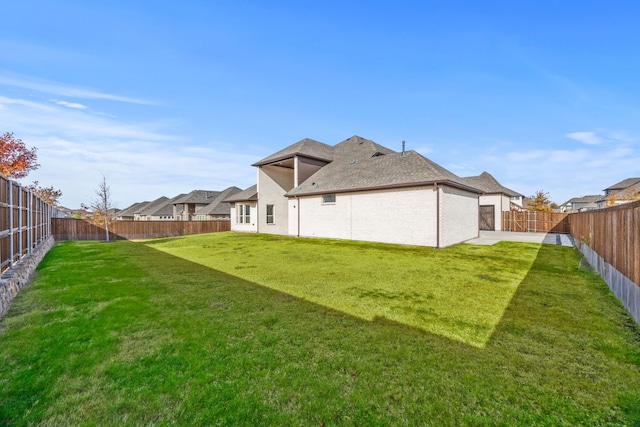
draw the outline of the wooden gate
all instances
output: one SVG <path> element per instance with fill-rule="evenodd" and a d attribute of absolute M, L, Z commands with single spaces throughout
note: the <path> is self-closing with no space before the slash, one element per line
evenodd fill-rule
<path fill-rule="evenodd" d="M 570 231 L 569 214 L 565 213 L 526 211 L 518 212 L 506 211 L 502 213 L 502 230 L 506 231 L 525 232 L 547 232 L 568 234 Z"/>
<path fill-rule="evenodd" d="M 480 205 L 479 208 L 479 229 L 484 230 L 495 231 L 495 205 Z"/>

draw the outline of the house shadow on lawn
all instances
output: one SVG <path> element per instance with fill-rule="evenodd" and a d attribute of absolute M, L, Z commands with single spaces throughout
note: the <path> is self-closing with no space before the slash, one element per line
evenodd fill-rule
<path fill-rule="evenodd" d="M 257 283 L 242 276 L 246 265 L 226 266 L 224 271 L 208 266 L 201 261 L 195 262 L 156 248 L 166 243 L 176 242 L 175 239 L 153 240 L 153 247 L 148 246 L 149 242 L 137 243 L 148 249 L 172 258 L 161 264 L 170 266 L 179 259 L 190 265 L 206 269 L 206 276 L 217 277 L 216 283 L 243 283 L 243 288 L 256 288 L 273 290 L 280 299 L 284 296 L 351 316 L 362 320 L 378 322 L 382 321 L 402 325 L 457 341 L 478 348 L 483 348 L 501 332 L 517 326 L 511 326 L 511 317 L 517 319 L 526 312 L 525 325 L 538 318 L 542 321 L 549 315 L 544 311 L 549 304 L 564 305 L 563 296 L 558 299 L 548 298 L 564 288 L 568 293 L 566 279 L 577 272 L 565 265 L 567 254 L 571 258 L 568 262 L 573 264 L 574 249 L 554 246 L 529 244 L 535 246 L 537 252 L 529 270 L 525 272 L 524 277 L 506 294 L 501 295 L 502 299 L 496 309 L 496 305 L 486 308 L 491 312 L 483 313 L 466 313 L 461 310 L 447 317 L 438 317 L 438 312 L 429 307 L 430 300 L 425 297 L 420 308 L 414 309 L 409 320 L 398 316 L 386 315 L 382 309 L 372 315 L 369 313 L 363 314 L 355 304 L 336 306 L 322 300 L 298 295 L 272 283 L 268 284 Z M 483 324 L 473 324 L 474 316 L 492 320 Z M 400 293 L 396 298 L 388 293 L 384 295 L 388 301 L 402 300 Z M 372 283 L 369 293 L 380 294 Z M 471 252 L 475 248 L 471 245 L 465 245 Z M 482 311 L 483 307 L 479 306 L 478 310 Z M 462 295 L 462 299 L 470 297 Z M 565 298 L 571 298 L 570 294 Z"/>

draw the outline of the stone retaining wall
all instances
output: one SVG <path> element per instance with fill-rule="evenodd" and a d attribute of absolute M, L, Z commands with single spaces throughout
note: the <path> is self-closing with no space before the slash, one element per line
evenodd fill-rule
<path fill-rule="evenodd" d="M 4 316 L 8 310 L 13 300 L 18 293 L 28 282 L 36 268 L 49 250 L 54 246 L 55 242 L 54 238 L 50 237 L 29 255 L 25 257 L 17 264 L 5 273 L 0 280 L 0 319 Z"/>
<path fill-rule="evenodd" d="M 589 263 L 599 274 L 604 280 L 612 291 L 621 302 L 635 320 L 640 324 L 640 287 L 610 264 L 608 263 L 585 243 L 579 241 L 578 247 Z"/>

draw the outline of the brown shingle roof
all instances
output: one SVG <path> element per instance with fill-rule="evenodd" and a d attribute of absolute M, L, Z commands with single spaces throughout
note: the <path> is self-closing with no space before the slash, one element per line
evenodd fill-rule
<path fill-rule="evenodd" d="M 196 210 L 196 214 L 202 214 L 200 215 L 211 214 L 229 214 L 231 208 L 230 203 L 225 201 L 226 198 L 232 196 L 241 192 L 242 190 L 237 187 L 233 186 L 224 190 L 208 205 Z"/>
<path fill-rule="evenodd" d="M 286 196 L 292 196 L 340 192 L 378 188 L 384 188 L 403 187 L 436 183 L 444 183 L 478 193 L 482 192 L 471 186 L 461 178 L 439 165 L 414 151 L 408 151 L 403 155 L 364 138 L 354 136 L 333 147 L 334 151 L 334 160 L 319 170 L 299 186 L 288 192 Z"/>
<path fill-rule="evenodd" d="M 250 201 L 254 201 L 258 199 L 257 188 L 257 184 L 250 187 L 223 200 L 223 202 L 233 202 Z"/>
<path fill-rule="evenodd" d="M 501 185 L 492 175 L 485 171 L 481 175 L 477 176 L 469 177 L 463 179 L 472 186 L 481 190 L 485 193 L 502 193 L 510 197 L 523 196 L 523 195 Z"/>
<path fill-rule="evenodd" d="M 260 166 L 296 156 L 302 156 L 321 160 L 330 161 L 333 159 L 333 147 L 329 145 L 311 139 L 305 138 L 253 164 L 252 166 Z"/>
<path fill-rule="evenodd" d="M 182 197 L 173 201 L 172 204 L 182 204 L 187 203 L 204 204 L 208 204 L 212 202 L 220 193 L 219 191 L 199 190 L 194 190 Z"/>
<path fill-rule="evenodd" d="M 613 190 L 624 190 L 632 186 L 640 183 L 640 178 L 628 178 L 615 184 L 605 189 L 604 190 L 604 191 Z"/>

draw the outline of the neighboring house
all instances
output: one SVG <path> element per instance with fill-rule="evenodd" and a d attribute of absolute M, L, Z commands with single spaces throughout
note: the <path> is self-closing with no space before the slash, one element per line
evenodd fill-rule
<path fill-rule="evenodd" d="M 147 206 L 152 202 L 147 201 L 139 202 L 135 203 L 128 207 L 118 212 L 116 216 L 115 215 L 115 220 L 133 221 L 136 214 L 140 212 Z"/>
<path fill-rule="evenodd" d="M 230 187 L 222 191 L 195 190 L 173 201 L 172 203 L 174 211 L 173 216 L 175 220 L 189 221 L 198 220 L 209 220 L 214 218 L 221 219 L 230 219 L 230 205 L 223 200 L 228 196 L 241 191 L 238 187 Z"/>
<path fill-rule="evenodd" d="M 134 221 L 149 220 L 152 214 L 166 204 L 170 200 L 166 197 L 161 195 L 161 197 L 145 205 L 143 209 L 139 209 L 134 212 Z"/>
<path fill-rule="evenodd" d="M 598 201 L 603 197 L 599 195 L 588 195 L 583 197 L 573 198 L 562 204 L 559 208 L 560 212 L 579 212 L 593 210 L 598 209 Z"/>
<path fill-rule="evenodd" d="M 608 207 L 608 205 L 617 205 L 631 202 L 639 199 L 632 198 L 640 193 L 640 178 L 628 178 L 603 190 L 604 192 L 604 197 L 601 197 L 597 202 L 598 209 Z"/>
<path fill-rule="evenodd" d="M 230 220 L 231 204 L 224 200 L 242 191 L 240 188 L 233 186 L 222 191 L 214 198 L 212 202 L 207 205 L 196 210 L 195 215 L 197 220 Z"/>
<path fill-rule="evenodd" d="M 482 190 L 483 192 L 479 199 L 479 230 L 487 230 L 498 231 L 502 230 L 502 211 L 521 210 L 523 195 L 501 185 L 489 172 L 484 172 L 478 176 L 463 178 L 471 186 Z"/>
<path fill-rule="evenodd" d="M 219 194 L 219 191 L 199 190 L 194 190 L 180 198 L 177 199 L 172 203 L 173 207 L 173 216 L 175 220 L 188 221 L 195 220 L 195 214 L 197 209 L 204 207 L 211 203 Z"/>
<path fill-rule="evenodd" d="M 354 136 L 334 146 L 308 139 L 302 140 L 254 164 L 258 169 L 257 186 L 227 199 L 232 205 L 232 230 L 299 236 L 332 238 L 443 247 L 478 237 L 478 199 L 483 192 L 456 175 L 414 151 L 396 152 L 369 140 Z"/>
<path fill-rule="evenodd" d="M 232 230 L 246 232 L 257 232 L 257 204 L 258 198 L 257 189 L 257 185 L 254 185 L 225 199 L 225 202 L 230 203 L 230 209 Z"/>
<path fill-rule="evenodd" d="M 169 199 L 165 200 L 163 203 L 153 208 L 148 208 L 141 212 L 141 216 L 143 220 L 158 221 L 169 221 L 174 220 L 174 209 L 173 202 L 185 196 L 184 193 Z M 179 214 L 183 211 L 180 208 L 177 213 Z"/>

